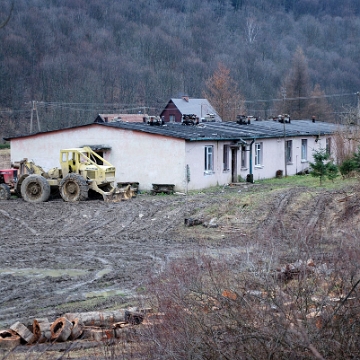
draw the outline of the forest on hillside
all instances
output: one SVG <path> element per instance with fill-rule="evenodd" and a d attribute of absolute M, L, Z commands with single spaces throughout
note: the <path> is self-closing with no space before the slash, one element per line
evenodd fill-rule
<path fill-rule="evenodd" d="M 10 21 L 0 31 L 0 132 L 3 136 L 29 132 L 31 115 L 34 123 L 32 131 L 53 129 L 93 121 L 97 113 L 142 112 L 158 115 L 171 97 L 178 97 L 185 94 L 197 98 L 209 93 L 209 81 L 221 64 L 228 70 L 234 89 L 243 99 L 247 114 L 265 118 L 274 115 L 297 97 L 308 102 L 308 111 L 299 113 L 302 117 L 311 116 L 319 99 L 326 100 L 327 110 L 322 113 L 322 120 L 337 119 L 358 105 L 360 46 L 360 2 L 356 0 L 156 0 L 29 0 L 1 0 L 0 23 L 11 13 Z M 300 88 L 291 88 L 295 82 L 291 76 L 300 64 L 303 68 L 297 81 L 304 81 Z M 301 63 L 296 63 L 296 54 L 301 54 Z M 235 114 L 238 110 L 235 104 L 231 104 Z"/>

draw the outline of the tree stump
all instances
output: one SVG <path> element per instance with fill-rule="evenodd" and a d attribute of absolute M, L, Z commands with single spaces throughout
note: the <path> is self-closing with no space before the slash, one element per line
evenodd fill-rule
<path fill-rule="evenodd" d="M 10 350 L 14 348 L 19 345 L 20 345 L 20 337 L 15 331 L 11 330 L 3 330 L 1 331 L 0 332 L 0 347 L 1 349 Z"/>
<path fill-rule="evenodd" d="M 35 336 L 34 342 L 39 343 L 43 343 L 49 341 L 51 338 L 51 330 L 50 330 L 52 323 L 49 322 L 48 319 L 35 319 L 33 322 L 33 330 L 34 338 Z"/>
<path fill-rule="evenodd" d="M 70 337 L 73 325 L 74 324 L 65 317 L 60 317 L 62 318 L 59 318 L 52 324 L 50 328 L 51 332 L 51 340 L 56 340 L 54 341 L 62 342 L 66 341 Z"/>
<path fill-rule="evenodd" d="M 26 326 L 19 322 L 17 322 L 11 326 L 10 329 L 16 332 L 26 343 L 30 344 L 34 342 L 35 337 L 34 335 Z"/>
<path fill-rule="evenodd" d="M 75 340 L 79 338 L 83 333 L 83 325 L 80 323 L 78 318 L 76 318 L 72 321 L 71 321 L 73 325 L 72 328 L 72 330 L 70 336 L 70 340 Z"/>

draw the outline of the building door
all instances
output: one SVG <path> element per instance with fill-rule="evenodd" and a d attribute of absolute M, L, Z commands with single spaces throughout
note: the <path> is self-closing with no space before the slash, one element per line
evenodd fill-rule
<path fill-rule="evenodd" d="M 231 171 L 232 177 L 231 181 L 235 183 L 238 182 L 237 175 L 238 177 L 237 170 L 237 148 L 231 148 Z"/>

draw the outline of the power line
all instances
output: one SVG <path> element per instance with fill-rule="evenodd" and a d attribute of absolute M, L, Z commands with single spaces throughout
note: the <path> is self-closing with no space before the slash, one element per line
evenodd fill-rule
<path fill-rule="evenodd" d="M 133 104 L 125 106 L 118 104 L 97 104 L 75 103 L 51 103 L 37 102 L 38 106 L 46 107 L 51 108 L 58 108 L 72 110 L 76 111 L 93 112 L 95 111 L 99 113 L 109 111 L 109 109 L 105 110 L 99 110 L 99 106 L 107 106 L 113 110 L 116 109 L 122 109 L 123 111 L 127 111 L 144 110 L 150 107 L 145 106 L 141 106 Z M 85 107 L 79 107 L 79 105 L 83 106 Z M 95 108 L 88 108 L 93 107 Z"/>
<path fill-rule="evenodd" d="M 296 97 L 285 97 L 285 99 L 286 101 L 291 100 L 303 100 L 308 99 L 327 98 L 337 97 L 348 96 L 357 96 L 357 93 L 344 93 L 346 94 L 342 94 L 322 95 L 316 96 Z M 280 98 L 282 99 L 277 99 L 257 100 L 246 100 L 243 102 L 247 103 L 266 102 L 271 102 L 284 101 L 284 98 Z"/>
<path fill-rule="evenodd" d="M 29 110 L 27 109 L 25 110 L 0 110 L 0 113 L 7 113 L 11 114 L 16 113 L 28 113 Z"/>
<path fill-rule="evenodd" d="M 118 103 L 77 103 L 57 102 L 49 102 L 39 101 L 37 104 L 47 106 L 45 105 L 60 106 L 68 105 L 71 106 L 93 106 L 100 107 L 98 106 L 107 107 L 130 107 L 139 106 L 139 104 Z"/>
<path fill-rule="evenodd" d="M 151 106 L 139 106 L 139 104 L 113 103 L 87 103 L 65 102 L 52 102 L 36 101 L 36 105 L 39 107 L 59 108 L 76 111 L 91 112 L 95 111 L 99 113 L 106 112 L 105 108 L 110 108 L 113 110 L 116 108 L 122 109 L 124 111 L 131 111 L 142 110 L 152 108 Z M 352 96 L 357 96 L 358 93 L 344 93 L 340 94 L 336 94 L 313 96 L 295 97 L 291 97 L 285 98 L 286 101 L 301 100 L 315 99 L 324 98 L 330 98 Z M 274 98 L 270 99 L 264 99 L 244 100 L 244 103 L 253 103 L 275 102 L 284 101 L 284 98 Z M 28 110 L 17 109 L 15 110 L 0 110 L 0 113 L 21 113 L 28 112 Z M 33 104 L 31 102 L 26 104 Z M 99 110 L 100 107 L 103 110 Z"/>

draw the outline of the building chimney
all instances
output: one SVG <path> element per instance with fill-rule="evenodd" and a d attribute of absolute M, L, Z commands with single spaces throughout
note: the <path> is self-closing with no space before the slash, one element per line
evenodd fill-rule
<path fill-rule="evenodd" d="M 316 119 L 316 117 L 314 116 L 312 116 L 312 122 L 315 123 Z"/>
<path fill-rule="evenodd" d="M 183 98 L 182 99 L 187 102 L 189 101 L 189 96 L 185 95 L 181 97 Z"/>

